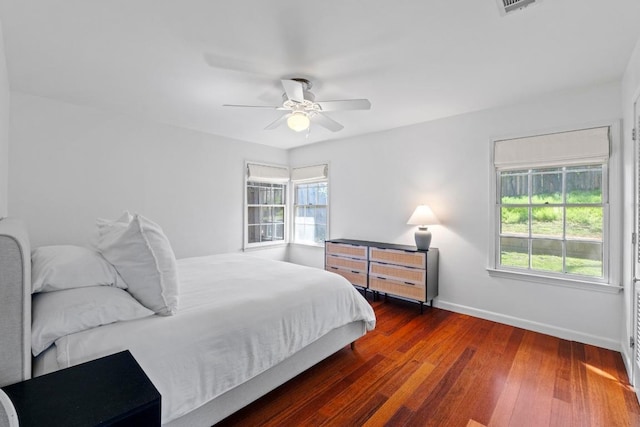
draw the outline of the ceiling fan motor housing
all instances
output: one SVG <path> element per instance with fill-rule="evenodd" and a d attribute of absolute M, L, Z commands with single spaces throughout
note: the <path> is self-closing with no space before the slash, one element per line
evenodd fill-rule
<path fill-rule="evenodd" d="M 306 88 L 304 88 L 303 91 L 303 96 L 305 101 L 314 102 L 315 100 L 315 95 Z M 290 100 L 289 99 L 287 95 L 286 92 L 282 94 L 283 103 Z"/>
<path fill-rule="evenodd" d="M 315 102 L 315 95 L 310 90 L 312 84 L 309 80 L 301 78 L 293 78 L 292 80 L 300 83 L 303 91 L 303 101 L 299 102 L 288 97 L 286 91 L 282 96 L 284 107 L 290 109 L 294 112 L 298 111 L 307 114 L 312 115 L 316 112 L 321 110 L 319 106 Z"/>

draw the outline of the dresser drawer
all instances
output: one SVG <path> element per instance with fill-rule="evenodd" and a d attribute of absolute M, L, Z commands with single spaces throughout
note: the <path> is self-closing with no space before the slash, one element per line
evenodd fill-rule
<path fill-rule="evenodd" d="M 367 270 L 367 261 L 362 259 L 347 258 L 342 256 L 330 255 L 326 255 L 326 267 L 334 267 L 361 272 L 366 274 Z"/>
<path fill-rule="evenodd" d="M 358 246 L 347 244 L 326 242 L 326 255 L 339 255 L 348 257 L 352 258 L 367 259 L 367 246 Z"/>
<path fill-rule="evenodd" d="M 422 252 L 408 252 L 400 250 L 390 249 L 386 249 L 371 247 L 370 250 L 369 257 L 370 261 L 375 261 L 418 268 L 426 269 L 426 254 Z"/>
<path fill-rule="evenodd" d="M 408 298 L 424 302 L 426 301 L 426 294 L 424 285 L 421 286 L 409 283 L 389 279 L 385 279 L 374 276 L 369 276 L 369 289 L 381 292 Z"/>
<path fill-rule="evenodd" d="M 369 271 L 370 275 L 374 276 L 383 277 L 391 279 L 395 279 L 402 282 L 408 281 L 418 285 L 424 285 L 426 278 L 426 272 L 424 269 L 412 268 L 389 264 L 383 264 L 375 262 L 370 263 Z"/>
<path fill-rule="evenodd" d="M 363 287 L 367 288 L 367 276 L 366 272 L 348 270 L 336 267 L 327 266 L 326 270 L 340 275 L 346 278 L 350 283 L 354 285 Z"/>

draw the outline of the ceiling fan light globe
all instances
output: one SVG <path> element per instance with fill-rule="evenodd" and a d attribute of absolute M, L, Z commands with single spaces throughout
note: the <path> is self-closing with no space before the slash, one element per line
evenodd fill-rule
<path fill-rule="evenodd" d="M 289 116 L 287 120 L 287 124 L 289 128 L 297 132 L 303 131 L 309 128 L 310 124 L 310 120 L 307 114 L 302 112 L 295 112 Z"/>

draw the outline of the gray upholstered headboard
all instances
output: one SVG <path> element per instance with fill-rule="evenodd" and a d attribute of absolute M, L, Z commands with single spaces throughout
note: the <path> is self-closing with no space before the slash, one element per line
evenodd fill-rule
<path fill-rule="evenodd" d="M 25 224 L 21 220 L 9 217 L 0 220 L 0 387 L 31 378 L 31 253 L 28 235 Z"/>

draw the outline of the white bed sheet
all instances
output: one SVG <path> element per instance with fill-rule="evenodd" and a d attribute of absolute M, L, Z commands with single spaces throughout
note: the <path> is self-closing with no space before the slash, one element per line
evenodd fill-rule
<path fill-rule="evenodd" d="M 36 377 L 55 371 L 59 369 L 57 361 L 57 357 L 56 346 L 52 345 L 41 353 L 36 357 L 32 361 L 32 376 Z"/>
<path fill-rule="evenodd" d="M 343 277 L 322 270 L 238 254 L 227 254 L 178 260 L 178 268 L 181 290 L 179 308 L 176 316 L 159 316 L 108 325 L 66 336 L 56 341 L 58 367 L 63 368 L 126 349 L 130 350 L 162 395 L 162 422 L 166 423 L 187 413 L 275 365 L 332 330 L 353 321 L 365 321 L 368 330 L 375 328 L 375 315 L 370 305 Z"/>

